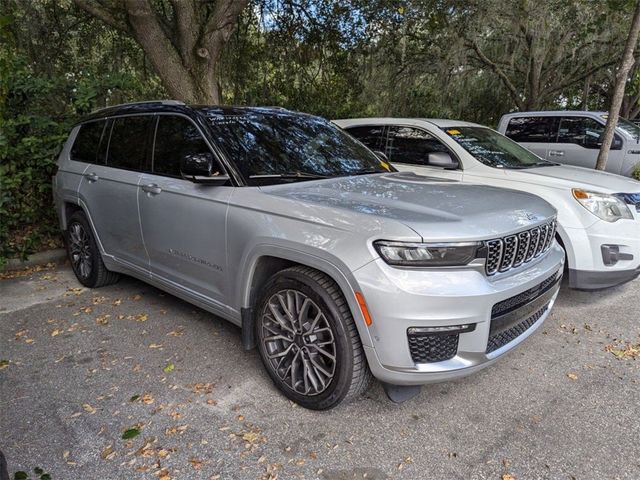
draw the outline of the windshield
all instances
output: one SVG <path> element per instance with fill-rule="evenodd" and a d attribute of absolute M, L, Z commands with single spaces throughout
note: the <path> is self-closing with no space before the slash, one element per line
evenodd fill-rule
<path fill-rule="evenodd" d="M 554 163 L 544 160 L 503 135 L 485 127 L 468 127 L 448 127 L 443 129 L 448 135 L 478 160 L 488 166 L 502 168 L 516 169 L 555 165 Z"/>
<path fill-rule="evenodd" d="M 243 112 L 239 115 L 211 114 L 207 116 L 213 136 L 219 145 L 237 166 L 250 184 L 274 183 L 370 173 L 379 173 L 391 171 L 391 167 L 363 145 L 341 130 L 324 120 L 316 117 L 285 112 L 281 113 Z"/>
<path fill-rule="evenodd" d="M 640 127 L 639 127 L 630 121 L 622 118 L 620 118 L 617 127 L 625 132 L 629 135 L 634 139 L 640 139 Z"/>

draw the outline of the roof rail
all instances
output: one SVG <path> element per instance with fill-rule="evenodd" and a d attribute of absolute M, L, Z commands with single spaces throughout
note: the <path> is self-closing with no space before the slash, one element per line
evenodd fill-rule
<path fill-rule="evenodd" d="M 95 110 L 90 113 L 96 113 L 106 109 L 135 105 L 153 104 L 172 105 L 185 105 L 185 103 L 181 101 L 175 100 L 151 100 L 149 101 L 129 102 L 120 104 L 112 105 Z"/>

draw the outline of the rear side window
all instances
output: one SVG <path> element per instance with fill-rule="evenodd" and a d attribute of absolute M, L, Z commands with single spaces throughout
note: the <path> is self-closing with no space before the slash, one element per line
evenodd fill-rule
<path fill-rule="evenodd" d="M 70 156 L 72 160 L 87 163 L 96 163 L 97 154 L 100 144 L 106 122 L 104 121 L 98 121 L 81 125 L 73 145 L 71 149 Z"/>
<path fill-rule="evenodd" d="M 538 143 L 555 143 L 556 139 L 557 123 L 557 117 L 518 117 L 510 120 L 505 133 L 506 136 L 517 142 Z"/>
<path fill-rule="evenodd" d="M 428 165 L 429 153 L 438 152 L 444 152 L 449 153 L 448 149 L 438 140 L 430 134 L 423 130 L 412 127 L 395 126 L 390 128 L 387 143 L 386 153 L 391 162 L 419 165 Z"/>
<path fill-rule="evenodd" d="M 107 165 L 130 170 L 143 171 L 148 170 L 146 159 L 147 158 L 146 151 L 149 135 L 149 128 L 152 118 L 151 116 L 139 116 L 135 117 L 123 117 L 114 119 L 110 139 L 107 158 Z"/>
<path fill-rule="evenodd" d="M 153 162 L 153 172 L 159 174 L 180 177 L 180 161 L 187 156 L 212 153 L 199 131 L 193 123 L 184 117 L 160 115 L 155 137 L 155 142 Z"/>
<path fill-rule="evenodd" d="M 361 127 L 353 127 L 344 129 L 349 133 L 372 150 L 382 150 L 382 143 L 384 127 L 382 126 L 363 126 Z"/>

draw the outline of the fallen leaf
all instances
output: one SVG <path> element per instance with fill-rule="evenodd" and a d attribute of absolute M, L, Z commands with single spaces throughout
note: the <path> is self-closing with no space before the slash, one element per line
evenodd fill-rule
<path fill-rule="evenodd" d="M 165 430 L 165 434 L 168 435 L 181 434 L 188 429 L 188 425 L 180 425 L 182 426 L 178 426 L 170 427 Z"/>
<path fill-rule="evenodd" d="M 34 343 L 34 340 L 30 338 L 27 338 L 25 341 L 25 343 L 30 344 Z"/>
<path fill-rule="evenodd" d="M 81 311 L 87 314 L 88 314 L 92 313 L 93 309 L 91 306 L 89 306 L 81 309 Z"/>
<path fill-rule="evenodd" d="M 191 458 L 189 461 L 194 469 L 195 470 L 199 470 L 202 468 L 204 461 L 196 458 Z"/>
<path fill-rule="evenodd" d="M 148 315 L 146 314 L 138 314 L 134 316 L 134 319 L 139 322 L 142 322 L 147 321 L 148 317 Z"/>
<path fill-rule="evenodd" d="M 170 373 L 174 370 L 175 366 L 173 363 L 168 363 L 163 369 L 164 373 Z"/>
<path fill-rule="evenodd" d="M 100 325 L 104 325 L 108 324 L 108 319 L 112 316 L 108 314 L 104 314 L 106 315 L 101 315 L 96 318 L 96 323 Z"/>
<path fill-rule="evenodd" d="M 150 350 L 151 349 L 156 349 L 161 348 L 164 346 L 161 344 L 157 344 L 153 343 L 149 345 Z"/>
<path fill-rule="evenodd" d="M 134 438 L 140 434 L 140 429 L 136 427 L 126 429 L 122 435 L 122 439 L 128 440 Z"/>
<path fill-rule="evenodd" d="M 247 442 L 253 444 L 259 441 L 260 437 L 259 433 L 253 432 L 248 432 L 244 434 L 243 433 L 242 438 Z"/>
<path fill-rule="evenodd" d="M 142 402 L 148 405 L 153 404 L 155 400 L 154 400 L 153 396 L 149 393 L 145 393 L 141 398 Z"/>
<path fill-rule="evenodd" d="M 142 296 L 138 294 L 137 294 L 130 298 L 134 301 L 138 301 L 141 300 Z"/>
<path fill-rule="evenodd" d="M 110 460 L 114 458 L 115 457 L 115 453 L 111 445 L 102 450 L 101 457 L 106 460 Z"/>
<path fill-rule="evenodd" d="M 96 409 L 94 408 L 89 404 L 85 403 L 84 405 L 83 403 L 83 409 L 90 414 L 94 414 L 96 413 Z"/>
<path fill-rule="evenodd" d="M 8 360 L 0 360 L 0 370 L 4 369 L 8 367 L 10 363 Z"/>
<path fill-rule="evenodd" d="M 569 379 L 574 380 L 574 381 L 578 379 L 578 378 L 577 374 L 573 373 L 568 373 L 567 376 Z"/>
<path fill-rule="evenodd" d="M 197 383 L 192 385 L 191 384 L 191 388 L 194 393 L 203 394 L 210 394 L 213 390 L 213 384 L 209 383 Z"/>
<path fill-rule="evenodd" d="M 118 306 L 121 305 L 122 301 L 121 299 L 116 299 L 113 303 L 114 306 Z"/>
<path fill-rule="evenodd" d="M 516 480 L 516 479 L 513 475 L 506 473 L 502 475 L 502 479 L 500 480 Z"/>
<path fill-rule="evenodd" d="M 54 329 L 51 333 L 51 336 L 54 337 L 60 334 L 61 332 L 62 334 L 62 330 L 58 329 Z"/>
<path fill-rule="evenodd" d="M 183 335 L 183 332 L 179 330 L 173 330 L 167 334 L 167 336 L 178 337 Z"/>
<path fill-rule="evenodd" d="M 138 394 L 134 395 L 130 398 L 130 402 L 134 402 L 140 398 L 140 395 L 136 395 Z"/>

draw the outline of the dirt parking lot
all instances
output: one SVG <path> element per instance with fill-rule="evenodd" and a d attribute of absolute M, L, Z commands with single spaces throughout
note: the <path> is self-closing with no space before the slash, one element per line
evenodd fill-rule
<path fill-rule="evenodd" d="M 328 412 L 309 412 L 284 399 L 270 383 L 255 352 L 243 353 L 238 328 L 167 294 L 128 277 L 113 286 L 93 291 L 80 288 L 69 268 L 63 265 L 0 281 L 0 448 L 7 457 L 11 479 L 16 471 L 25 471 L 35 478 L 34 468 L 41 468 L 54 479 L 333 479 L 639 479 L 640 471 L 640 280 L 605 292 L 590 293 L 562 290 L 555 310 L 541 330 L 512 354 L 472 378 L 425 387 L 417 398 L 398 406 L 390 403 L 377 383 L 361 400 Z"/>

